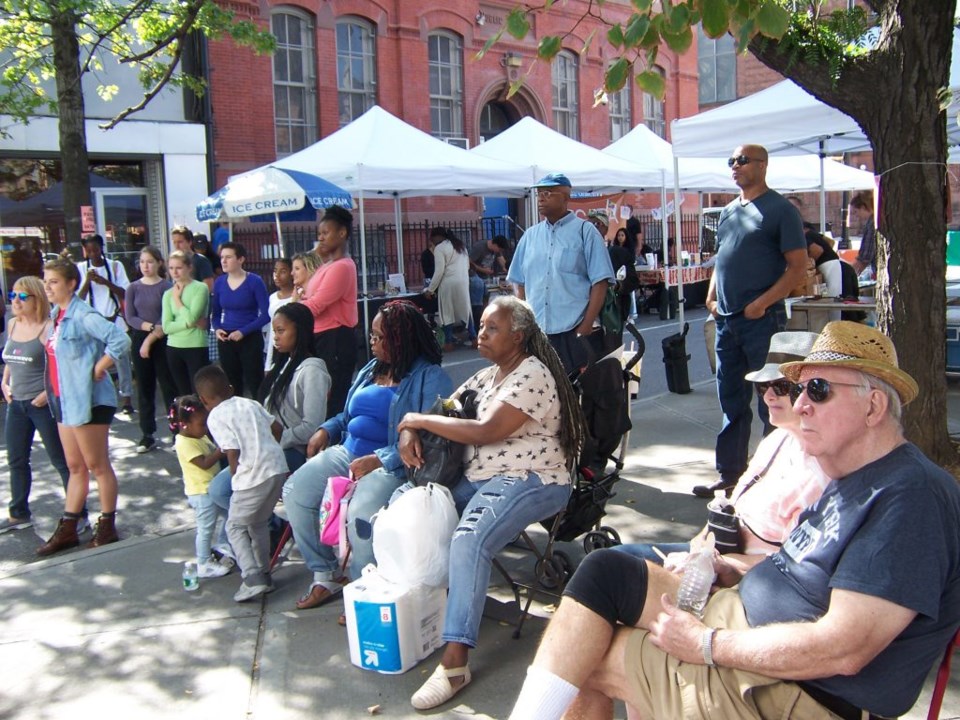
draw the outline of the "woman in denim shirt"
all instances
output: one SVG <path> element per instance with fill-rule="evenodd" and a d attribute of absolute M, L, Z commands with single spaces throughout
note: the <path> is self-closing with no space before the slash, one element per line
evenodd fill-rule
<path fill-rule="evenodd" d="M 319 543 L 319 511 L 329 477 L 352 474 L 358 482 L 351 504 L 351 517 L 368 518 L 388 500 L 393 491 L 406 481 L 406 471 L 399 455 L 397 426 L 406 412 L 426 412 L 439 397 L 446 397 L 452 389 L 452 381 L 440 367 L 442 353 L 435 336 L 416 306 L 406 301 L 394 301 L 384 305 L 373 321 L 370 344 L 374 359 L 362 369 L 348 392 L 344 411 L 325 422 L 308 443 L 307 456 L 312 458 L 288 479 L 284 489 L 284 502 L 296 542 L 313 577 L 307 592 L 296 602 L 299 609 L 317 607 L 334 597 L 342 587 L 337 558 L 333 548 Z M 357 577 L 360 569 L 373 560 L 371 539 L 367 531 L 361 539 L 352 523 L 348 529 L 351 545 L 351 575 Z"/>
<path fill-rule="evenodd" d="M 86 547 L 96 547 L 118 541 L 115 518 L 118 491 L 116 476 L 110 462 L 108 450 L 108 432 L 117 404 L 117 393 L 108 371 L 118 358 L 130 349 L 130 340 L 126 334 L 75 295 L 81 280 L 76 266 L 67 259 L 57 258 L 44 266 L 44 289 L 52 306 L 53 330 L 46 343 L 47 355 L 46 387 L 51 409 L 56 419 L 70 474 L 64 513 L 53 536 L 36 551 L 42 557 L 79 545 L 77 526 L 88 492 L 91 473 L 97 478 L 101 512 L 93 537 Z"/>

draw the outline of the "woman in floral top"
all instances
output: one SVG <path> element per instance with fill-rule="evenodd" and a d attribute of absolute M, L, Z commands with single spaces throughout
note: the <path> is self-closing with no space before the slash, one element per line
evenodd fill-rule
<path fill-rule="evenodd" d="M 465 476 L 450 489 L 462 517 L 451 544 L 448 602 L 443 637 L 447 643 L 439 667 L 411 699 L 415 708 L 425 710 L 446 702 L 472 680 L 466 658 L 476 644 L 493 555 L 532 523 L 548 518 L 566 507 L 571 489 L 571 472 L 583 440 L 583 422 L 578 399 L 553 348 L 537 325 L 529 304 L 506 295 L 493 300 L 482 315 L 477 349 L 494 364 L 474 375 L 455 392 L 454 398 L 467 389 L 477 391 L 477 420 L 408 413 L 399 426 L 401 458 L 408 467 L 421 467 L 423 460 L 417 430 L 424 430 L 467 445 Z"/>

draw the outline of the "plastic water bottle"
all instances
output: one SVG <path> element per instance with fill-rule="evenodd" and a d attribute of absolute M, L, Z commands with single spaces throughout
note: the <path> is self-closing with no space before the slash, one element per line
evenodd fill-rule
<path fill-rule="evenodd" d="M 716 576 L 713 568 L 714 540 L 712 533 L 707 536 L 707 542 L 701 547 L 692 551 L 685 565 L 677 597 L 677 604 L 679 608 L 700 617 L 706 604 L 712 586 Z"/>
<path fill-rule="evenodd" d="M 199 588 L 199 584 L 198 567 L 196 561 L 190 561 L 185 563 L 184 564 L 182 576 L 183 587 L 185 591 L 190 592 L 197 591 Z"/>

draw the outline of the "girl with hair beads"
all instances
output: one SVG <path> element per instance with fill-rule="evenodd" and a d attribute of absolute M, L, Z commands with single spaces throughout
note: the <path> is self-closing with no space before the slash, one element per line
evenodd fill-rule
<path fill-rule="evenodd" d="M 206 423 L 208 412 L 196 395 L 176 397 L 170 409 L 168 417 L 171 431 L 175 436 L 175 450 L 181 467 L 188 504 L 194 509 L 197 524 L 195 544 L 199 578 L 221 577 L 229 573 L 235 563 L 225 554 L 219 560 L 212 554 L 212 544 L 219 516 L 226 519 L 226 513 L 213 502 L 207 491 L 210 482 L 219 469 L 219 461 L 225 456 L 208 437 Z"/>

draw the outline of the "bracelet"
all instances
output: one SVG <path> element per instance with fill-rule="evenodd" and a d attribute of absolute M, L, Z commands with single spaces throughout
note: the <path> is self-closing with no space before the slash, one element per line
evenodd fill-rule
<path fill-rule="evenodd" d="M 716 666 L 713 657 L 713 642 L 717 629 L 708 627 L 703 632 L 701 638 L 701 646 L 704 663 L 709 666 Z"/>

